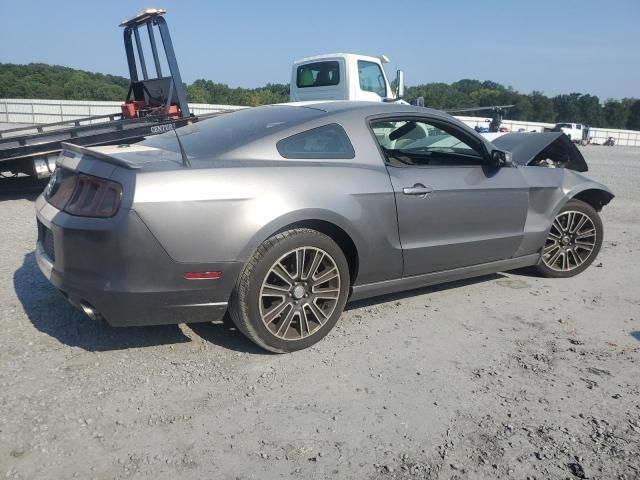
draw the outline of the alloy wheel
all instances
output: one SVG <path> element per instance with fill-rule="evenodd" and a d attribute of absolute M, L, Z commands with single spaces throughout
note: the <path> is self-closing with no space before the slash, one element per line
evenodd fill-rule
<path fill-rule="evenodd" d="M 587 214 L 574 210 L 561 212 L 554 220 L 544 246 L 542 260 L 545 265 L 554 271 L 567 272 L 578 268 L 590 257 L 596 246 L 597 234 L 593 220 Z"/>
<path fill-rule="evenodd" d="M 314 247 L 301 247 L 290 251 L 279 258 L 271 267 L 265 277 L 261 286 L 259 302 L 261 320 L 270 333 L 283 340 L 299 340 L 314 334 L 333 314 L 338 303 L 341 287 L 340 272 L 334 259 L 324 250 Z"/>

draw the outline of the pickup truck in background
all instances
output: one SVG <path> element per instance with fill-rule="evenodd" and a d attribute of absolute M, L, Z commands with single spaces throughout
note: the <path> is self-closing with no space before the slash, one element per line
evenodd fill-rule
<path fill-rule="evenodd" d="M 577 143 L 583 141 L 583 125 L 578 123 L 557 123 L 553 130 L 562 132 L 572 141 Z"/>

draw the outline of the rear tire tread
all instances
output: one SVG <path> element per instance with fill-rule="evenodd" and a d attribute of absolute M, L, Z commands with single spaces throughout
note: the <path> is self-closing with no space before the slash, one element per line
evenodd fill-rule
<path fill-rule="evenodd" d="M 250 292 L 250 285 L 253 274 L 261 261 L 270 250 L 274 248 L 279 244 L 290 238 L 303 234 L 310 235 L 314 235 L 319 238 L 333 240 L 326 235 L 318 231 L 306 228 L 297 228 L 276 234 L 264 241 L 256 250 L 246 263 L 239 276 L 235 287 L 232 292 L 229 304 L 229 311 L 232 321 L 239 330 L 253 342 L 262 348 L 275 353 L 287 353 L 293 350 L 280 349 L 269 345 L 264 342 L 249 321 L 250 316 L 248 310 L 247 302 L 242 300 L 249 298 Z"/>

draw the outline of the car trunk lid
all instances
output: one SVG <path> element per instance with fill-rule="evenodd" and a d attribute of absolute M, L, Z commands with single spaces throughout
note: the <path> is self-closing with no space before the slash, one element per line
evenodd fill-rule
<path fill-rule="evenodd" d="M 174 168 L 183 166 L 181 154 L 176 152 L 140 144 L 132 145 L 101 146 L 88 148 L 67 143 L 62 143 L 63 151 L 60 157 L 64 160 L 65 156 L 73 158 L 77 157 L 81 158 L 86 156 L 94 161 L 97 160 L 119 167 L 123 167 L 127 169 L 136 170 L 151 168 L 160 164 L 165 164 Z"/>

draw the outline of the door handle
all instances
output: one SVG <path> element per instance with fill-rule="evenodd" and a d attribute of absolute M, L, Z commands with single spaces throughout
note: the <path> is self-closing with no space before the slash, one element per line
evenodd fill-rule
<path fill-rule="evenodd" d="M 411 187 L 403 187 L 403 195 L 421 196 L 425 196 L 433 192 L 433 189 L 429 187 L 425 187 L 423 184 L 418 183 Z"/>

